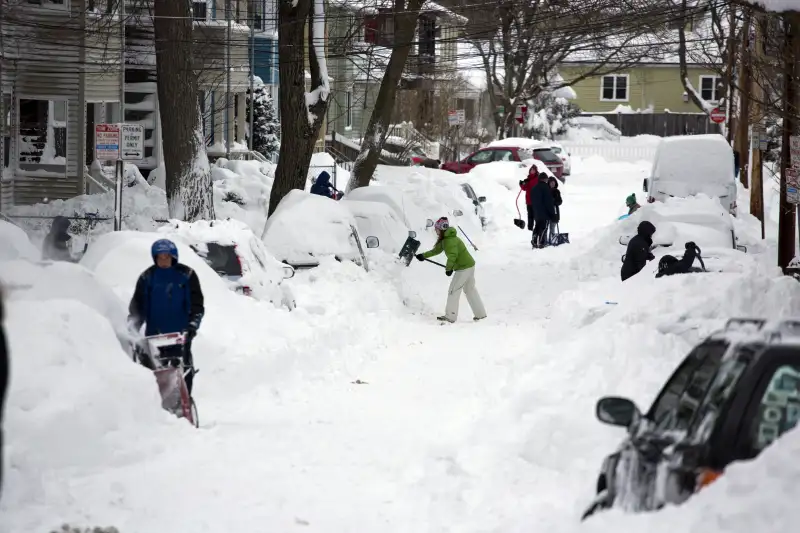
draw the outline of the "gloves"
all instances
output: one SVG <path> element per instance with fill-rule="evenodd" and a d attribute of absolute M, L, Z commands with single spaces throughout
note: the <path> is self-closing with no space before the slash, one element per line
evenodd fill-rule
<path fill-rule="evenodd" d="M 422 261 L 426 260 L 424 254 L 418 254 L 415 256 L 417 260 Z"/>
<path fill-rule="evenodd" d="M 190 322 L 187 328 L 187 336 L 189 340 L 192 340 L 197 334 L 198 325 L 194 322 Z"/>
<path fill-rule="evenodd" d="M 697 248 L 697 245 L 692 241 L 690 241 L 685 244 L 685 248 L 686 250 L 693 249 Z"/>
<path fill-rule="evenodd" d="M 453 274 L 453 270 L 446 270 L 445 273 L 448 277 L 452 275 Z"/>
<path fill-rule="evenodd" d="M 524 180 L 520 180 L 519 183 L 519 184 L 521 188 L 524 184 Z"/>
<path fill-rule="evenodd" d="M 648 252 L 647 260 L 654 260 L 655 258 L 655 256 L 650 252 Z"/>

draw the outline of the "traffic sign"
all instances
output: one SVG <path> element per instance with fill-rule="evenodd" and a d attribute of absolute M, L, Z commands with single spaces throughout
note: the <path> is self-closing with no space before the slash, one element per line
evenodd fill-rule
<path fill-rule="evenodd" d="M 144 139 L 144 127 L 139 124 L 121 124 L 122 146 L 121 153 L 121 159 L 126 160 L 141 160 L 145 158 Z"/>
<path fill-rule="evenodd" d="M 790 161 L 792 167 L 800 167 L 800 137 L 793 135 L 790 138 Z"/>
<path fill-rule="evenodd" d="M 449 126 L 454 126 L 458 125 L 458 114 L 456 110 L 452 110 L 448 111 L 448 122 Z"/>
<path fill-rule="evenodd" d="M 115 161 L 119 158 L 120 152 L 119 148 L 120 142 L 120 128 L 118 124 L 97 124 L 95 127 L 95 158 L 98 160 L 111 160 Z"/>
<path fill-rule="evenodd" d="M 456 114 L 457 116 L 458 124 L 461 125 L 465 125 L 466 123 L 465 114 L 465 110 L 463 109 L 458 109 Z"/>
<path fill-rule="evenodd" d="M 719 107 L 715 107 L 711 112 L 709 116 L 711 121 L 717 124 L 722 124 L 726 119 L 726 114 Z"/>

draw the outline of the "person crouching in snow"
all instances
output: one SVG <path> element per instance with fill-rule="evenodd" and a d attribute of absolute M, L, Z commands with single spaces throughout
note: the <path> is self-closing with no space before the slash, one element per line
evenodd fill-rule
<path fill-rule="evenodd" d="M 626 198 L 626 206 L 628 209 L 628 215 L 631 215 L 638 210 L 641 206 L 637 203 L 635 192 Z"/>
<path fill-rule="evenodd" d="M 476 288 L 475 275 L 475 262 L 462 240 L 457 235 L 456 229 L 450 227 L 447 217 L 442 217 L 434 225 L 437 235 L 437 242 L 430 251 L 415 255 L 420 262 L 444 252 L 447 258 L 445 274 L 452 277 L 447 298 L 445 315 L 436 318 L 441 321 L 453 323 L 457 320 L 460 298 L 463 291 L 472 310 L 475 322 L 487 317 L 487 313 Z"/>
<path fill-rule="evenodd" d="M 324 171 L 319 174 L 319 175 L 310 189 L 310 193 L 330 198 L 338 201 L 343 195 L 342 193 L 333 187 L 330 183 L 330 176 L 328 172 Z"/>
<path fill-rule="evenodd" d="M 649 221 L 643 221 L 638 225 L 637 234 L 629 241 L 621 270 L 621 279 L 624 281 L 640 272 L 646 265 L 648 260 L 653 260 L 654 256 L 650 250 L 653 242 L 652 238 L 656 230 L 655 226 Z"/>

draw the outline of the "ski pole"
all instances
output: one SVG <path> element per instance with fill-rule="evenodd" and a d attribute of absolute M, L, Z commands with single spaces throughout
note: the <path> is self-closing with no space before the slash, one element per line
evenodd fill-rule
<path fill-rule="evenodd" d="M 458 228 L 464 235 L 467 239 L 470 244 L 471 244 L 475 251 L 478 251 L 478 249 L 471 240 L 468 236 L 460 226 L 457 226 Z"/>

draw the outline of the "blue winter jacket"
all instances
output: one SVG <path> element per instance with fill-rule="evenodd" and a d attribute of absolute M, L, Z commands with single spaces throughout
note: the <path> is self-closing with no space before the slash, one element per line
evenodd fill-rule
<path fill-rule="evenodd" d="M 197 274 L 190 268 L 175 261 L 170 268 L 161 268 L 155 265 L 144 271 L 137 281 L 136 288 L 129 306 L 129 320 L 137 331 L 145 323 L 145 336 L 185 331 L 190 328 L 197 330 L 204 315 L 204 299 Z"/>

